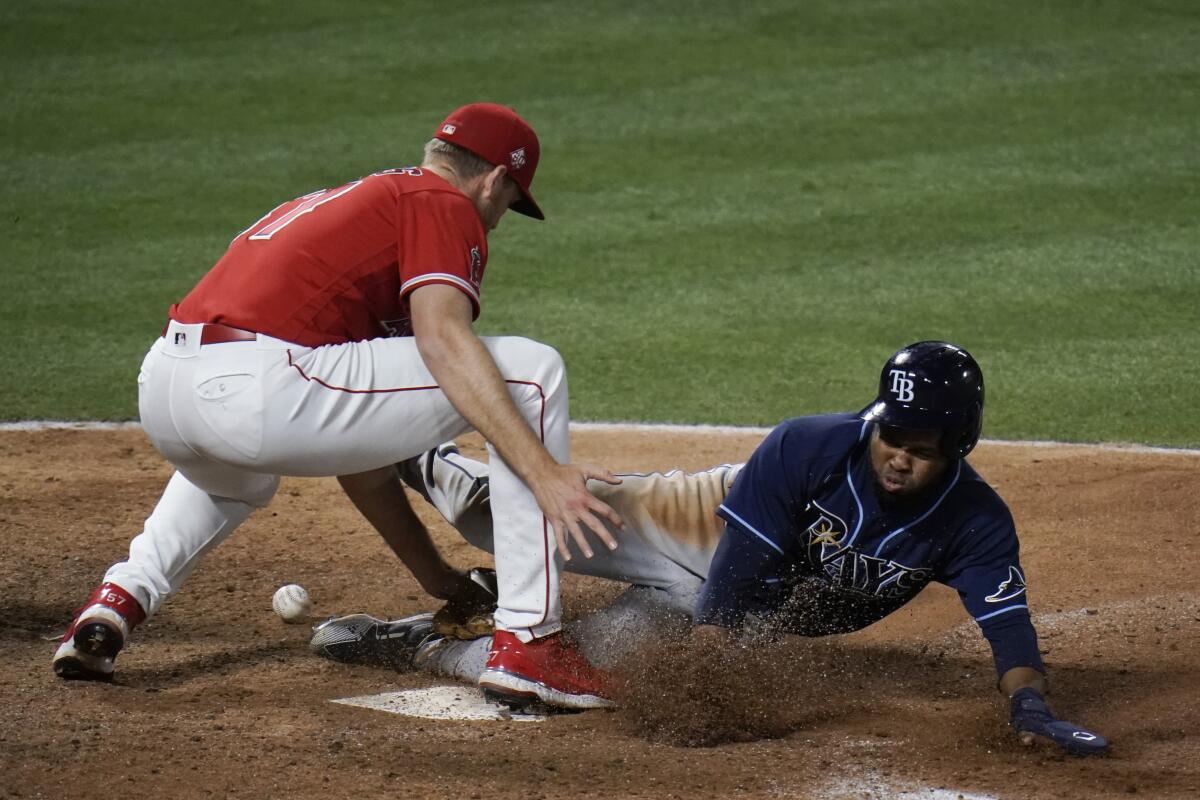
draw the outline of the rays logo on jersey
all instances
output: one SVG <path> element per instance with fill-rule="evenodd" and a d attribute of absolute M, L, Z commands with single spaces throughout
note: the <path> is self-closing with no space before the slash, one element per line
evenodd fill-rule
<path fill-rule="evenodd" d="M 809 511 L 817 514 L 816 518 L 803 532 L 810 565 L 823 574 L 827 586 L 833 590 L 892 599 L 908 597 L 920 591 L 932 577 L 932 570 L 925 568 L 911 568 L 893 561 L 869 556 L 844 544 L 849 529 L 843 519 L 814 502 L 809 505 Z"/>
<path fill-rule="evenodd" d="M 823 554 L 827 548 L 839 549 L 839 543 L 845 538 L 847 531 L 847 526 L 844 520 L 814 502 L 809 504 L 809 510 L 815 510 L 818 515 L 816 520 L 805 530 L 804 534 L 807 538 L 807 544 L 809 548 L 820 547 L 819 555 Z"/>
<path fill-rule="evenodd" d="M 832 589 L 886 599 L 898 599 L 911 597 L 920 591 L 932 578 L 932 570 L 927 568 L 912 568 L 891 560 L 869 556 L 850 547 L 846 547 L 822 560 L 821 565 Z"/>
<path fill-rule="evenodd" d="M 1007 578 L 1000 583 L 996 592 L 986 597 L 985 601 L 989 603 L 998 603 L 1010 600 L 1024 593 L 1026 589 L 1026 584 L 1024 576 L 1016 566 L 1010 566 Z"/>

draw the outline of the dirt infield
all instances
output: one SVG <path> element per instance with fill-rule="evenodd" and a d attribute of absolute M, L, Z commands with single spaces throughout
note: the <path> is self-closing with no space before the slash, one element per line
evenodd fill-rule
<path fill-rule="evenodd" d="M 121 658 L 113 686 L 61 682 L 50 672 L 51 641 L 109 564 L 122 557 L 170 472 L 139 430 L 0 432 L 0 653 L 0 797 L 326 798 L 809 797 L 1179 798 L 1200 796 L 1200 580 L 1200 455 L 983 445 L 971 461 L 1010 503 L 1018 522 L 1035 618 L 1052 678 L 1050 702 L 1061 715 L 1100 730 L 1114 742 L 1110 757 L 1086 760 L 1019 746 L 1009 733 L 986 646 L 951 590 L 936 586 L 884 622 L 858 634 L 821 640 L 790 640 L 757 655 L 732 677 L 662 652 L 639 671 L 638 707 L 557 717 L 542 723 L 429 721 L 332 704 L 329 699 L 435 685 L 430 677 L 333 664 L 307 654 L 308 626 L 284 624 L 270 612 L 271 594 L 283 582 L 307 586 L 321 616 L 360 610 L 393 617 L 429 608 L 431 604 L 329 480 L 285 480 L 277 500 L 204 561 L 180 594 L 141 628 Z M 698 468 L 746 458 L 758 436 L 589 432 L 575 433 L 575 457 L 619 469 Z M 615 586 L 568 576 L 564 591 L 568 614 L 578 614 L 616 595 Z M 487 561 L 421 508 L 445 551 L 461 567 Z M 713 747 L 674 745 L 702 730 L 717 731 Z M 711 700 L 690 709 L 681 699 L 706 694 Z"/>

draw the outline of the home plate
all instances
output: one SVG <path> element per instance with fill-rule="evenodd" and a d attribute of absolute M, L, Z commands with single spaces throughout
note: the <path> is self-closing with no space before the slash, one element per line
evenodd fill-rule
<path fill-rule="evenodd" d="M 495 720 L 529 722 L 541 722 L 546 718 L 542 715 L 514 713 L 504 706 L 486 700 L 480 689 L 464 686 L 439 686 L 428 688 L 336 699 L 331 702 L 383 711 L 407 716 L 438 720 Z"/>

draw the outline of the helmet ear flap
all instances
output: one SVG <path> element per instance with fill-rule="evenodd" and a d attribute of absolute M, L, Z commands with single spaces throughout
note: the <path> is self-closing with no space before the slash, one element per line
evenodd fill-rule
<path fill-rule="evenodd" d="M 944 455 L 951 458 L 965 458 L 975 447 L 981 434 L 982 426 L 982 403 L 978 402 L 966 411 L 962 423 L 945 429 L 941 442 L 941 449 Z"/>

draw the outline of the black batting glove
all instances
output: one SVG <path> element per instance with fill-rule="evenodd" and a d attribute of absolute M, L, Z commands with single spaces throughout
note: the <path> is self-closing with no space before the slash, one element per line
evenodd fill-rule
<path fill-rule="evenodd" d="M 1102 736 L 1072 723 L 1056 719 L 1051 713 L 1042 695 L 1032 688 L 1026 687 L 1011 695 L 1010 723 L 1014 730 L 1021 736 L 1023 743 L 1029 743 L 1031 736 L 1043 737 L 1062 747 L 1069 753 L 1075 755 L 1090 755 L 1106 753 L 1109 742 Z"/>

